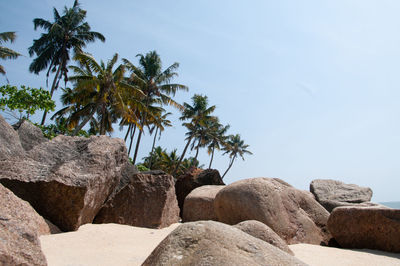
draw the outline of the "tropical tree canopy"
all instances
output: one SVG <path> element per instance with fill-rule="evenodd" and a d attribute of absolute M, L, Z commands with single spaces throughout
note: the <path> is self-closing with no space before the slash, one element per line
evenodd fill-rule
<path fill-rule="evenodd" d="M 243 140 L 241 138 L 239 134 L 235 134 L 237 135 L 230 135 L 227 142 L 225 143 L 225 147 L 222 149 L 225 151 L 224 154 L 229 154 L 230 160 L 230 162 L 228 168 L 223 175 L 222 178 L 224 178 L 227 173 L 233 164 L 233 163 L 238 156 L 240 156 L 244 161 L 244 154 L 252 154 L 248 149 L 249 145 L 245 144 Z"/>
<path fill-rule="evenodd" d="M 50 92 L 51 97 L 55 89 L 57 89 L 60 80 L 63 76 L 66 84 L 68 78 L 67 74 L 68 72 L 67 65 L 70 59 L 70 52 L 71 48 L 75 53 L 82 53 L 82 49 L 88 43 L 93 42 L 98 39 L 104 42 L 106 38 L 100 33 L 91 31 L 91 28 L 85 20 L 86 16 L 86 11 L 81 9 L 77 0 L 75 0 L 71 8 L 64 7 L 62 15 L 54 8 L 53 10 L 54 18 L 53 22 L 40 18 L 33 19 L 34 29 L 41 28 L 46 31 L 39 39 L 34 40 L 33 45 L 28 49 L 30 56 L 37 55 L 29 67 L 30 72 L 37 74 L 43 70 L 47 69 L 46 80 L 47 82 L 50 72 L 56 72 Z M 45 112 L 42 121 L 43 125 L 46 116 Z"/>
<path fill-rule="evenodd" d="M 16 36 L 15 32 L 4 32 L 0 33 L 0 58 L 3 59 L 16 59 L 20 54 L 6 47 L 2 46 L 3 43 L 9 41 L 12 43 L 15 40 Z M 0 67 L 0 73 L 4 75 L 6 74 L 6 72 L 3 66 L 1 64 Z"/>

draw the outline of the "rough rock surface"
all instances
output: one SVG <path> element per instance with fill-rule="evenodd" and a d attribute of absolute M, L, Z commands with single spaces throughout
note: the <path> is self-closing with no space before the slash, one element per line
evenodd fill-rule
<path fill-rule="evenodd" d="M 306 265 L 296 258 L 261 240 L 253 237 L 231 226 L 212 221 L 201 221 L 199 222 L 192 222 L 183 224 L 176 229 L 165 238 L 150 255 L 143 264 L 143 266 L 150 265 L 219 265 L 223 266 L 226 265 L 232 266 L 237 265 Z"/>
<path fill-rule="evenodd" d="M 219 185 L 221 186 L 213 185 L 206 185 L 197 188 L 190 192 L 186 197 L 184 202 L 182 218 L 183 222 L 187 222 L 205 220 L 212 220 L 217 221 L 217 216 L 214 209 L 214 200 L 216 195 L 221 189 L 226 186 Z"/>
<path fill-rule="evenodd" d="M 217 215 L 219 221 L 232 225 L 247 220 L 257 220 L 267 225 L 276 233 L 289 244 L 303 243 L 316 244 L 328 244 L 331 237 L 326 227 L 329 214 L 324 208 L 307 193 L 294 188 L 282 180 L 275 178 L 252 178 L 235 182 L 222 189 L 217 195 L 214 202 Z"/>
<path fill-rule="evenodd" d="M 25 152 L 20 143 L 18 134 L 15 131 L 12 126 L 9 125 L 4 118 L 0 115 L 0 160 L 10 159 L 10 158 L 18 156 L 23 156 Z"/>
<path fill-rule="evenodd" d="M 358 204 L 362 204 L 362 206 L 377 206 L 379 205 L 370 202 L 373 193 L 371 189 L 367 187 L 361 187 L 357 185 L 353 184 L 346 184 L 340 181 L 327 179 L 316 179 L 311 182 L 310 186 L 310 190 L 315 196 L 316 200 L 330 212 L 336 207 L 343 206 L 357 206 Z"/>
<path fill-rule="evenodd" d="M 174 180 L 172 176 L 161 172 L 157 175 L 155 171 L 153 174 L 139 173 L 132 175 L 130 181 L 113 194 L 103 206 L 95 218 L 94 223 L 116 223 L 142 227 L 157 228 L 163 228 L 179 221 L 179 210 L 176 198 L 174 184 Z"/>
<path fill-rule="evenodd" d="M 400 210 L 394 209 L 371 207 L 340 207 L 334 209 L 329 218 L 328 223 L 328 228 L 337 242 L 344 248 L 363 248 L 374 249 L 398 253 L 400 252 Z"/>
<path fill-rule="evenodd" d="M 37 127 L 28 121 L 24 120 L 26 121 L 22 121 L 15 126 L 14 127 L 18 134 L 22 147 L 27 151 L 31 150 L 34 146 L 41 144 L 41 143 L 49 141 L 47 138 L 45 138 L 41 130 Z"/>
<path fill-rule="evenodd" d="M 95 136 L 88 138 L 60 136 L 48 142 L 41 143 L 28 152 L 26 160 L 14 159 L 0 161 L 0 182 L 11 190 L 19 197 L 27 201 L 43 216 L 64 231 L 76 230 L 80 225 L 92 222 L 95 216 L 105 201 L 117 185 L 121 178 L 121 168 L 128 163 L 128 159 L 124 142 L 119 139 L 112 139 L 106 136 Z"/>
<path fill-rule="evenodd" d="M 0 265 L 47 265 L 46 260 L 41 250 L 39 238 L 38 240 L 39 235 L 50 234 L 50 229 L 42 217 L 30 206 L 28 202 L 22 200 L 17 197 L 9 190 L 0 184 L 0 197 L 1 201 L 0 208 Z"/>
<path fill-rule="evenodd" d="M 244 221 L 236 225 L 234 225 L 234 227 L 239 229 L 244 232 L 264 241 L 284 251 L 291 255 L 295 255 L 294 254 L 290 249 L 284 240 L 277 235 L 273 230 L 263 223 L 253 220 L 247 220 L 249 221 Z"/>
<path fill-rule="evenodd" d="M 218 171 L 219 170 L 211 169 L 204 170 L 196 168 L 191 168 L 183 175 L 178 177 L 175 186 L 176 193 L 181 217 L 183 214 L 183 209 L 184 201 L 187 195 L 194 189 L 201 186 L 208 185 L 225 185 Z"/>

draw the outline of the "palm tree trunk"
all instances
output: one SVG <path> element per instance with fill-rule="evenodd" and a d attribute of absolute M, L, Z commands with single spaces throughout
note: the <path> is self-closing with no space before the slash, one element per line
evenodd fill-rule
<path fill-rule="evenodd" d="M 129 147 L 128 156 L 129 157 L 131 151 L 133 140 L 135 134 L 136 128 L 136 123 L 134 126 L 133 133 L 131 129 L 130 143 Z"/>
<path fill-rule="evenodd" d="M 58 84 L 57 79 L 59 79 L 59 75 L 61 70 L 62 65 L 60 63 L 59 66 L 57 70 L 56 74 L 53 81 L 50 93 L 51 99 L 52 97 L 54 92 Z M 45 110 L 42 118 L 41 125 L 43 126 L 45 122 L 47 114 L 47 110 L 46 112 Z"/>
<path fill-rule="evenodd" d="M 209 169 L 211 169 L 211 167 L 214 155 L 215 147 L 216 146 L 213 146 L 211 158 L 209 166 L 208 170 Z"/>
<path fill-rule="evenodd" d="M 131 130 L 132 126 L 132 124 L 129 124 L 127 132 L 125 137 L 124 140 L 126 142 L 128 136 Z"/>
<path fill-rule="evenodd" d="M 153 158 L 153 153 L 155 145 L 156 139 L 156 138 L 158 131 L 159 128 L 157 126 L 156 129 L 154 137 L 151 151 L 150 156 L 151 156 L 150 161 L 149 168 L 151 169 Z"/>
<path fill-rule="evenodd" d="M 183 159 L 187 150 L 187 148 L 188 148 L 193 137 L 191 136 L 188 141 L 179 160 L 174 170 L 171 175 L 174 176 L 176 174 Z"/>
<path fill-rule="evenodd" d="M 133 164 L 135 165 L 138 152 L 141 139 L 142 134 L 144 129 L 143 125 L 141 130 L 139 130 L 139 133 L 135 149 L 135 151 L 133 159 Z"/>
<path fill-rule="evenodd" d="M 94 107 L 90 114 L 82 121 L 82 123 L 75 128 L 72 134 L 74 136 L 76 136 L 79 132 L 87 123 L 93 116 L 96 111 L 97 107 L 98 106 Z"/>
<path fill-rule="evenodd" d="M 200 143 L 201 139 L 199 139 L 198 144 L 196 148 L 196 154 L 194 159 L 197 160 L 198 155 L 199 153 Z"/>
<path fill-rule="evenodd" d="M 227 170 L 225 172 L 221 178 L 222 180 L 224 177 L 230 169 L 233 164 L 234 161 L 236 157 L 236 154 L 232 159 Z"/>
<path fill-rule="evenodd" d="M 100 124 L 100 135 L 105 135 L 106 131 L 105 126 L 105 117 L 106 109 L 106 105 L 107 104 L 103 103 L 101 109 L 102 107 L 102 114 Z"/>

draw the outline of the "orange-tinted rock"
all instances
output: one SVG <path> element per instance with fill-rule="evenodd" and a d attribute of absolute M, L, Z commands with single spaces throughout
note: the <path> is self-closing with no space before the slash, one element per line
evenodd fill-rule
<path fill-rule="evenodd" d="M 328 212 L 306 192 L 296 189 L 280 179 L 266 178 L 252 178 L 235 182 L 222 189 L 217 195 L 214 202 L 217 215 L 219 221 L 229 224 L 235 224 L 247 220 L 257 220 L 267 225 L 276 233 L 289 244 L 303 243 L 316 244 L 328 244 L 331 237 L 326 228 L 326 223 L 329 216 Z"/>
<path fill-rule="evenodd" d="M 206 185 L 225 185 L 218 171 L 219 170 L 211 169 L 204 170 L 197 168 L 193 167 L 187 171 L 184 175 L 178 177 L 175 186 L 176 193 L 181 217 L 183 214 L 183 207 L 186 196 L 193 190 L 198 187 Z"/>
<path fill-rule="evenodd" d="M 141 173 L 133 174 L 128 182 L 111 196 L 101 209 L 95 219 L 94 223 L 116 223 L 142 227 L 157 228 L 163 228 L 179 221 L 179 210 L 175 194 L 174 179 L 171 175 L 153 172 L 154 173 Z"/>
<path fill-rule="evenodd" d="M 398 253 L 400 252 L 400 209 L 394 209 L 374 207 L 339 207 L 334 209 L 329 218 L 328 223 L 328 228 L 335 240 L 344 248 L 363 248 L 374 249 Z"/>
<path fill-rule="evenodd" d="M 191 191 L 186 197 L 184 202 L 182 219 L 184 223 L 185 222 L 205 220 L 212 220 L 217 221 L 217 216 L 214 209 L 214 200 L 216 195 L 221 189 L 226 186 L 219 185 L 221 186 L 213 185 L 206 185 L 197 188 Z"/>

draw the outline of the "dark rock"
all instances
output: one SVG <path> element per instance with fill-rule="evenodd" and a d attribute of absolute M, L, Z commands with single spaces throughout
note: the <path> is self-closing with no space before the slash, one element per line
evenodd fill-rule
<path fill-rule="evenodd" d="M 184 203 L 183 212 L 182 218 L 183 222 L 187 222 L 205 220 L 212 220 L 217 221 L 217 216 L 214 209 L 214 201 L 216 194 L 226 186 L 206 185 L 197 188 L 193 190 L 189 193 L 185 199 Z"/>
<path fill-rule="evenodd" d="M 177 178 L 175 186 L 176 193 L 181 217 L 183 214 L 183 207 L 186 196 L 194 189 L 201 186 L 208 185 L 225 185 L 218 171 L 219 170 L 211 169 L 204 170 L 197 168 L 191 168 L 183 175 Z"/>
<path fill-rule="evenodd" d="M 324 208 L 307 193 L 294 188 L 282 180 L 274 178 L 252 178 L 235 182 L 225 187 L 217 194 L 214 202 L 217 215 L 219 221 L 232 225 L 247 220 L 257 220 L 267 225 L 276 233 L 289 244 L 303 243 L 316 244 L 323 244 L 327 245 L 331 237 L 326 228 L 326 223 L 330 214 Z"/>
<path fill-rule="evenodd" d="M 328 228 L 334 238 L 343 248 L 372 249 L 398 253 L 400 252 L 400 210 L 396 209 L 392 209 L 375 207 L 338 207 L 333 210 L 328 221 Z"/>
<path fill-rule="evenodd" d="M 50 234 L 50 230 L 44 219 L 30 206 L 28 202 L 24 201 L 17 197 L 9 190 L 0 184 L 0 196 L 1 200 L 0 209 L 0 265 L 47 265 L 45 257 L 41 250 L 40 242 L 38 238 L 41 235 Z"/>
<path fill-rule="evenodd" d="M 179 221 L 179 210 L 176 198 L 174 184 L 174 180 L 172 176 L 167 174 L 155 174 L 138 173 L 132 175 L 130 181 L 113 194 L 103 206 L 95 218 L 94 223 L 116 223 L 142 227 L 161 228 L 168 226 Z"/>
<path fill-rule="evenodd" d="M 0 161 L 0 182 L 11 190 L 19 197 L 27 201 L 42 215 L 64 231 L 76 230 L 80 225 L 92 222 L 95 216 L 105 201 L 121 180 L 121 169 L 129 162 L 124 142 L 119 139 L 112 139 L 106 136 L 94 136 L 89 138 L 75 137 L 69 137 L 60 135 L 48 142 L 42 143 L 36 146 L 27 153 L 27 158 L 23 160 L 17 159 L 12 159 L 5 161 Z"/>
<path fill-rule="evenodd" d="M 253 220 L 247 220 L 249 221 L 244 221 L 236 225 L 234 225 L 234 227 L 239 229 L 244 232 L 264 241 L 282 250 L 291 255 L 295 255 L 294 254 L 290 249 L 284 240 L 277 235 L 273 230 L 263 223 Z"/>
<path fill-rule="evenodd" d="M 218 265 L 222 266 L 249 265 L 306 265 L 298 259 L 267 243 L 235 228 L 224 224 L 212 221 L 202 221 L 198 222 L 192 222 L 183 224 L 177 228 L 162 241 L 145 261 L 142 266 L 152 265 L 172 265 L 176 266 L 185 265 Z"/>

